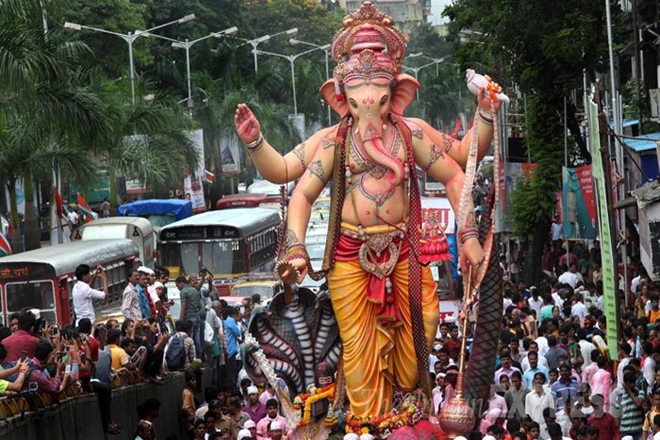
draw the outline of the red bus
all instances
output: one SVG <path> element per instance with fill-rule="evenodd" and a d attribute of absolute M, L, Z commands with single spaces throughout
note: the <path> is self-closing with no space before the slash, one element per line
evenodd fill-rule
<path fill-rule="evenodd" d="M 107 298 L 95 302 L 95 309 L 97 313 L 121 307 L 122 294 L 139 253 L 137 245 L 129 239 L 77 241 L 39 249 L 0 258 L 0 319 L 7 325 L 9 316 L 26 308 L 40 309 L 40 315 L 50 323 L 56 323 L 61 326 L 73 323 L 72 290 L 75 283 L 75 268 L 81 264 L 86 264 L 93 268 L 100 264 L 106 269 L 109 291 Z M 92 287 L 100 289 L 100 284 Z"/>
<path fill-rule="evenodd" d="M 217 201 L 216 206 L 217 209 L 244 208 L 251 208 L 260 207 L 262 203 L 266 203 L 271 204 L 275 202 L 279 203 L 280 198 L 268 196 L 267 194 L 257 193 L 242 193 L 240 194 L 225 195 Z"/>

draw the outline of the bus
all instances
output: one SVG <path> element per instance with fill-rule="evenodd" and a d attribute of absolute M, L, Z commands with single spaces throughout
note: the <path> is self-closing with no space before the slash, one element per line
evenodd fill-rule
<path fill-rule="evenodd" d="M 156 235 L 153 227 L 149 220 L 141 217 L 129 217 L 112 217 L 97 219 L 84 224 L 74 231 L 73 236 L 73 240 L 80 240 L 119 239 L 128 238 L 135 242 L 138 247 L 140 254 L 140 260 L 142 264 L 148 267 L 153 267 L 154 263 L 154 255 L 155 251 Z"/>
<path fill-rule="evenodd" d="M 225 195 L 216 202 L 216 209 L 250 208 L 255 207 L 260 207 L 262 203 L 267 203 L 270 205 L 281 200 L 281 197 L 271 197 L 266 194 L 258 193 L 241 193 L 239 194 Z"/>
<path fill-rule="evenodd" d="M 61 326 L 73 323 L 72 289 L 75 283 L 75 269 L 81 264 L 86 264 L 93 268 L 101 264 L 106 270 L 108 281 L 109 294 L 105 299 L 95 301 L 95 312 L 121 307 L 122 294 L 139 253 L 137 245 L 130 239 L 118 239 L 116 240 L 83 240 L 43 248 L 0 258 L 0 317 L 3 323 L 8 323 L 8 317 L 27 308 L 40 309 L 40 315 L 50 323 L 55 323 Z M 92 287 L 100 289 L 100 281 Z"/>
<path fill-rule="evenodd" d="M 183 275 L 198 274 L 202 268 L 206 268 L 214 277 L 216 281 L 244 276 L 255 273 L 273 272 L 278 245 L 278 234 L 281 221 L 278 211 L 261 208 L 235 208 L 201 213 L 163 227 L 158 235 L 158 263 L 170 269 L 170 279 Z"/>

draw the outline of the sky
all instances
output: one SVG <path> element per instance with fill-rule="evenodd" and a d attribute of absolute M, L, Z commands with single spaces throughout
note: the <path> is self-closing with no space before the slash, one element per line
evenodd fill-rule
<path fill-rule="evenodd" d="M 431 10 L 432 16 L 428 18 L 431 24 L 438 24 L 443 23 L 447 21 L 447 17 L 441 17 L 441 13 L 445 6 L 452 3 L 452 0 L 431 0 Z"/>

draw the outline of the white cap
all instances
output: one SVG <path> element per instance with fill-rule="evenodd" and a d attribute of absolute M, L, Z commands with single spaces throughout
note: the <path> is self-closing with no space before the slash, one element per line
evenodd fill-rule
<path fill-rule="evenodd" d="M 631 436 L 623 436 L 621 440 L 633 440 L 633 437 Z"/>
<path fill-rule="evenodd" d="M 365 433 L 366 434 L 362 434 L 359 438 L 359 440 L 373 440 L 374 438 L 371 434 Z"/>
<path fill-rule="evenodd" d="M 244 424 L 244 429 L 256 428 L 256 426 L 255 422 L 251 420 L 247 420 Z"/>
<path fill-rule="evenodd" d="M 435 344 L 433 347 L 434 350 L 439 351 L 442 347 L 442 345 L 440 344 Z"/>
<path fill-rule="evenodd" d="M 238 432 L 237 439 L 237 440 L 250 439 L 252 438 L 250 431 L 247 429 L 242 429 Z"/>
<path fill-rule="evenodd" d="M 483 437 L 482 440 L 496 440 L 495 437 L 494 437 L 490 435 L 487 435 Z"/>
<path fill-rule="evenodd" d="M 247 388 L 247 393 L 248 395 L 253 394 L 259 394 L 258 388 L 256 386 L 252 385 Z"/>
<path fill-rule="evenodd" d="M 357 434 L 353 433 L 348 433 L 344 435 L 343 440 L 359 440 L 359 436 Z"/>
<path fill-rule="evenodd" d="M 283 428 L 281 422 L 280 422 L 276 420 L 270 423 L 270 430 L 282 430 Z"/>
<path fill-rule="evenodd" d="M 466 440 L 468 439 L 462 436 L 458 436 L 453 439 L 455 440 Z"/>
<path fill-rule="evenodd" d="M 137 268 L 138 272 L 142 272 L 152 275 L 156 273 L 151 269 L 145 266 L 141 266 Z"/>
<path fill-rule="evenodd" d="M 154 282 L 153 286 L 155 289 L 160 288 L 164 288 L 164 286 L 161 282 L 157 281 L 155 282 Z"/>

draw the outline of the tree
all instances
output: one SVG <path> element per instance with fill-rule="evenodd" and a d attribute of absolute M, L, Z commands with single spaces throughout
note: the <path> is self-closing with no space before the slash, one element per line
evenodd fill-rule
<path fill-rule="evenodd" d="M 88 51 L 87 47 L 59 30 L 43 30 L 42 17 L 47 13 L 40 1 L 8 2 L 0 5 L 0 67 L 0 96 L 3 100 L 1 124 L 2 159 L 0 163 L 0 179 L 6 183 L 10 196 L 12 225 L 14 229 L 13 244 L 15 251 L 22 251 L 21 227 L 16 204 L 16 184 L 23 181 L 25 197 L 25 245 L 28 250 L 39 246 L 39 224 L 34 202 L 34 178 L 49 178 L 56 160 L 67 174 L 78 175 L 83 181 L 94 167 L 83 157 L 75 158 L 81 154 L 75 146 L 91 142 L 97 132 L 104 132 L 106 121 L 103 104 L 88 87 L 90 72 L 80 67 L 79 61 Z"/>
<path fill-rule="evenodd" d="M 135 3 L 125 0 L 72 0 L 65 3 L 58 3 L 58 8 L 51 18 L 52 24 L 60 25 L 66 21 L 124 34 L 146 29 L 145 16 L 146 8 L 144 4 Z M 101 55 L 98 59 L 87 58 L 88 62 L 98 66 L 111 78 L 116 78 L 127 74 L 129 67 L 128 47 L 126 42 L 122 42 L 119 37 L 91 31 L 82 31 L 79 38 L 87 44 L 93 53 Z M 149 53 L 145 50 L 146 44 L 139 43 L 134 46 L 134 57 L 136 65 L 146 64 L 150 57 Z"/>
<path fill-rule="evenodd" d="M 117 202 L 117 178 L 137 179 L 148 187 L 152 188 L 160 186 L 173 187 L 179 186 L 183 179 L 185 171 L 195 169 L 197 165 L 197 153 L 187 134 L 192 128 L 192 122 L 188 117 L 183 107 L 177 104 L 176 99 L 163 93 L 155 92 L 152 100 L 138 98 L 134 108 L 126 92 L 122 93 L 112 82 L 105 82 L 102 96 L 108 107 L 110 129 L 98 143 L 95 152 L 97 156 L 103 159 L 108 170 L 110 181 L 110 201 L 114 210 Z M 146 95 L 153 87 L 149 84 L 139 84 L 138 96 Z"/>
<path fill-rule="evenodd" d="M 525 278 L 528 283 L 537 282 L 541 276 L 541 257 L 555 203 L 555 195 L 560 181 L 563 151 L 563 113 L 564 97 L 568 97 L 572 90 L 581 88 L 584 70 L 592 81 L 603 68 L 606 57 L 605 5 L 599 0 L 587 0 L 572 2 L 522 0 L 515 2 L 500 0 L 458 0 L 444 11 L 452 20 L 451 27 L 455 36 L 462 29 L 469 29 L 478 43 L 466 47 L 458 46 L 456 56 L 460 60 L 466 60 L 465 55 L 479 49 L 492 57 L 510 76 L 512 82 L 518 85 L 521 91 L 527 94 L 527 111 L 526 142 L 532 162 L 539 164 L 531 179 L 515 190 L 512 209 L 514 213 L 515 233 L 528 247 L 528 263 L 525 267 Z M 616 4 L 612 1 L 612 11 L 617 12 Z"/>

